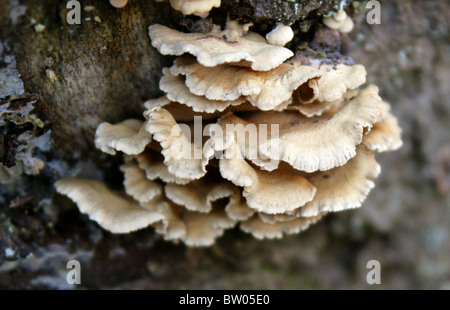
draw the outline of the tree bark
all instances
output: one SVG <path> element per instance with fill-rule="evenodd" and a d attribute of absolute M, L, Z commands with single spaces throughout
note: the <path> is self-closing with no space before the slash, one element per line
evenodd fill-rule
<path fill-rule="evenodd" d="M 168 6 L 159 5 L 154 1 L 133 1 L 123 10 L 114 9 L 107 1 L 89 1 L 89 5 L 95 9 L 85 11 L 87 4 L 82 5 L 82 21 L 80 25 L 69 25 L 66 21 L 66 1 L 23 1 L 27 8 L 27 13 L 19 18 L 14 28 L 6 35 L 15 52 L 18 68 L 27 91 L 39 94 L 41 99 L 36 109 L 53 124 L 52 130 L 55 141 L 55 151 L 66 158 L 83 155 L 88 156 L 93 147 L 93 135 L 98 124 L 103 121 L 116 122 L 128 117 L 141 117 L 144 101 L 160 94 L 158 84 L 162 66 L 168 63 L 151 45 L 147 33 L 148 26 L 154 23 L 170 23 L 170 10 Z M 38 24 L 46 26 L 43 31 L 35 31 Z"/>

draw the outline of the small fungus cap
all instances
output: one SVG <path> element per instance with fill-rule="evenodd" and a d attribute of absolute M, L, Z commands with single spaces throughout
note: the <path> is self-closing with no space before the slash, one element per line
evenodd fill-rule
<path fill-rule="evenodd" d="M 128 0 L 110 0 L 110 4 L 115 7 L 117 8 L 121 8 L 125 7 L 128 2 Z"/>
<path fill-rule="evenodd" d="M 126 193 L 132 197 L 140 203 L 146 203 L 161 195 L 162 193 L 162 186 L 159 184 L 148 179 L 147 178 L 145 172 L 138 165 L 135 161 L 130 161 L 119 168 L 124 174 L 124 185 Z"/>
<path fill-rule="evenodd" d="M 111 155 L 115 155 L 117 150 L 129 155 L 135 155 L 141 153 L 152 140 L 151 134 L 146 132 L 144 122 L 134 119 L 130 119 L 114 125 L 106 122 L 100 124 L 97 128 L 95 135 L 95 144 L 97 148 Z"/>
<path fill-rule="evenodd" d="M 348 16 L 344 10 L 343 10 L 339 12 L 334 16 L 326 17 L 323 18 L 323 23 L 329 28 L 337 30 L 342 33 L 347 33 L 353 30 L 354 24 L 352 19 Z"/>
<path fill-rule="evenodd" d="M 266 34 L 266 38 L 268 43 L 274 45 L 280 46 L 284 46 L 294 38 L 294 33 L 291 27 L 285 25 L 281 23 L 277 23 L 276 27 L 273 30 Z"/>
<path fill-rule="evenodd" d="M 196 15 L 202 17 L 207 17 L 210 10 L 214 7 L 218 8 L 221 4 L 221 0 L 170 0 L 171 6 L 176 10 L 181 11 L 185 15 Z"/>

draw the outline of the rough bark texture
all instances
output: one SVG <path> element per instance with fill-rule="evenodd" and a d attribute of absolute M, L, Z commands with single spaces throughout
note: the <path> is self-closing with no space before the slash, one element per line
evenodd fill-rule
<path fill-rule="evenodd" d="M 221 7 L 217 11 L 225 10 L 230 13 L 231 17 L 235 17 L 245 21 L 250 21 L 264 28 L 271 27 L 274 23 L 279 22 L 289 25 L 293 24 L 298 21 L 310 20 L 333 12 L 337 12 L 349 3 L 349 0 L 331 0 L 327 1 L 313 0 L 304 1 L 298 0 L 289 1 L 277 0 L 242 0 L 238 1 L 232 0 L 223 0 Z"/>
<path fill-rule="evenodd" d="M 37 109 L 53 122 L 53 134 L 57 147 L 62 155 L 78 152 L 84 155 L 92 148 L 93 132 L 100 121 L 117 121 L 126 116 L 140 116 L 143 101 L 159 94 L 158 84 L 161 68 L 165 61 L 161 55 L 151 47 L 147 32 L 148 25 L 159 22 L 170 23 L 170 7 L 158 5 L 153 1 L 136 1 L 125 10 L 117 10 L 106 1 L 92 1 L 83 4 L 82 9 L 91 4 L 95 9 L 82 11 L 82 23 L 78 25 L 70 25 L 65 21 L 67 12 L 65 1 L 22 1 L 28 9 L 24 15 L 16 18 L 16 24 L 6 36 L 15 39 L 10 42 L 14 49 L 18 68 L 27 90 L 37 93 L 42 97 Z M 45 25 L 45 29 L 40 32 L 35 30 L 38 24 Z M 4 6 L 8 12 L 8 0 L 3 0 Z"/>
<path fill-rule="evenodd" d="M 193 249 L 164 242 L 149 229 L 125 236 L 115 236 L 99 228 L 63 197 L 57 196 L 51 200 L 53 181 L 61 175 L 117 176 L 117 161 L 93 151 L 92 140 L 95 127 L 102 121 L 118 121 L 133 115 L 140 117 L 142 100 L 158 96 L 157 84 L 161 67 L 171 59 L 161 57 L 151 46 L 147 34 L 148 25 L 158 22 L 179 27 L 195 22 L 172 12 L 167 4 L 147 0 L 133 1 L 125 9 L 115 10 L 105 1 L 85 1 L 82 6 L 95 5 L 94 11 L 84 13 L 81 26 L 70 26 L 64 23 L 64 2 L 55 6 L 54 1 L 26 1 L 0 0 L 0 17 L 2 21 L 1 39 L 10 46 L 3 52 L 13 54 L 27 92 L 40 94 L 41 100 L 37 106 L 41 118 L 50 121 L 55 142 L 43 173 L 36 177 L 23 177 L 21 191 L 0 192 L 0 273 L 0 288 L 79 288 L 240 289 L 389 288 L 414 289 L 448 288 L 450 284 L 450 238 L 448 229 L 450 222 L 450 94 L 450 54 L 449 33 L 450 7 L 447 1 L 381 1 L 381 25 L 368 25 L 363 14 L 355 15 L 356 27 L 350 35 L 353 47 L 349 55 L 368 69 L 368 81 L 379 86 L 382 97 L 391 103 L 404 131 L 404 146 L 400 151 L 376 156 L 383 170 L 376 186 L 361 209 L 334 214 L 299 235 L 273 241 L 259 241 L 237 230 L 226 233 L 213 248 Z M 77 258 L 82 264 L 82 286 L 76 287 L 66 283 L 66 262 Z M 366 263 L 373 258 L 381 262 L 383 284 L 371 286 L 366 283 Z M 255 15 L 247 8 L 258 1 L 241 1 L 242 12 L 237 8 L 235 14 Z M 35 23 L 46 25 L 45 31 L 35 32 Z M 26 4 L 28 9 L 21 17 L 19 4 Z M 72 160 L 81 157 L 94 159 L 96 166 L 90 161 Z M 275 23 L 278 18 L 271 16 L 268 23 Z M 274 4 L 280 1 L 259 1 Z M 70 165 L 58 158 L 72 161 Z M 293 27 L 303 27 L 301 21 Z M 93 21 L 99 15 L 101 22 Z"/>

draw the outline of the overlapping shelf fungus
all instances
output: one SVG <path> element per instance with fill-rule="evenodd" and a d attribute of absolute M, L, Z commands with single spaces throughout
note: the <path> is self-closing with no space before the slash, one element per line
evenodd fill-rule
<path fill-rule="evenodd" d="M 396 150 L 401 146 L 401 131 L 387 103 L 382 100 L 375 85 L 366 85 L 366 71 L 364 66 L 293 52 L 284 46 L 293 36 L 292 30 L 281 23 L 265 37 L 250 31 L 250 25 L 243 25 L 229 20 L 225 30 L 216 25 L 210 33 L 183 33 L 158 24 L 150 26 L 149 32 L 152 44 L 161 54 L 177 56 L 172 66 L 164 69 L 159 85 L 165 96 L 146 101 L 143 119 L 129 119 L 117 124 L 102 123 L 97 127 L 95 143 L 100 150 L 111 155 L 123 154 L 124 163 L 120 168 L 124 175 L 124 192 L 113 191 L 99 180 L 61 179 L 56 184 L 57 191 L 71 198 L 82 212 L 111 232 L 126 233 L 151 226 L 166 240 L 181 241 L 190 246 L 209 246 L 228 229 L 236 226 L 258 238 L 277 238 L 302 231 L 329 213 L 360 207 L 374 185 L 374 180 L 381 171 L 373 153 Z M 342 14 L 327 22 L 344 31 L 349 30 L 348 16 Z"/>

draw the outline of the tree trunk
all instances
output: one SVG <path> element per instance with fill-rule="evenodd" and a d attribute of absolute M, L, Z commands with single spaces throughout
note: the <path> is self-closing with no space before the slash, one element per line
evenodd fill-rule
<path fill-rule="evenodd" d="M 1 97 L 21 89 L 20 80 L 10 72 L 18 70 L 26 92 L 39 95 L 36 106 L 40 119 L 49 124 L 54 141 L 50 151 L 45 153 L 46 167 L 40 176 L 23 176 L 16 187 L 0 190 L 0 263 L 0 288 L 78 288 L 67 283 L 65 264 L 71 259 L 81 260 L 83 268 L 82 288 L 146 288 L 235 289 L 372 288 L 365 282 L 367 261 L 375 259 L 382 263 L 384 289 L 397 288 L 434 289 L 448 286 L 450 247 L 449 237 L 450 173 L 450 94 L 448 86 L 450 81 L 449 36 L 450 5 L 441 0 L 419 1 L 381 1 L 381 24 L 369 25 L 361 8 L 365 2 L 354 2 L 349 8 L 357 25 L 349 37 L 352 43 L 351 57 L 368 70 L 368 82 L 378 85 L 383 99 L 390 102 L 403 130 L 404 147 L 400 151 L 377 156 L 383 169 L 375 189 L 361 209 L 333 215 L 299 235 L 273 241 L 258 241 L 237 230 L 228 233 L 211 249 L 192 249 L 164 242 L 149 229 L 123 236 L 116 236 L 102 230 L 61 196 L 51 200 L 54 180 L 61 175 L 100 174 L 117 178 L 117 158 L 107 158 L 94 148 L 94 130 L 101 121 L 116 122 L 132 117 L 142 119 L 143 101 L 161 95 L 158 85 L 162 67 L 170 65 L 172 58 L 164 57 L 152 48 L 148 33 L 148 25 L 159 23 L 178 29 L 193 27 L 197 19 L 173 11 L 169 4 L 148 0 L 131 1 L 124 9 L 115 9 L 105 0 L 82 1 L 82 18 L 80 26 L 66 23 L 66 1 L 38 0 L 0 0 L 0 40 L 5 46 L 0 54 Z M 252 21 L 262 33 L 279 21 L 292 24 L 301 40 L 310 40 L 322 15 L 338 8 L 340 1 L 296 1 L 301 10 L 277 0 L 243 0 L 239 2 L 223 0 L 223 8 L 211 12 L 215 22 L 224 22 L 228 13 L 244 22 Z M 16 67 L 5 61 L 6 55 L 15 56 Z"/>

